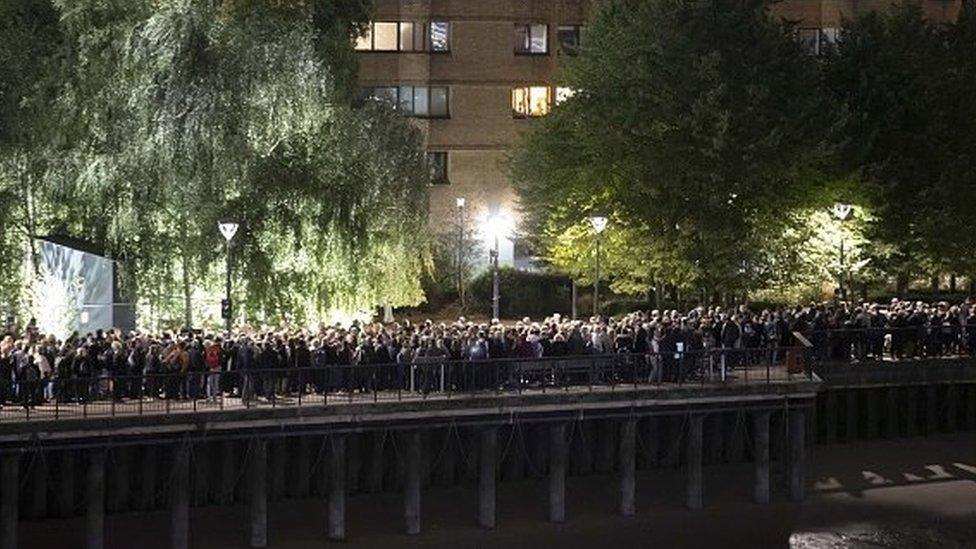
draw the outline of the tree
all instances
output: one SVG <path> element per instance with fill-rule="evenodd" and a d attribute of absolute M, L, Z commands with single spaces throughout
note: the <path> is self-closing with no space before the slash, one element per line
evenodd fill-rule
<path fill-rule="evenodd" d="M 958 22 L 943 26 L 929 22 L 917 2 L 904 2 L 882 12 L 872 12 L 845 22 L 836 49 L 828 53 L 825 76 L 829 89 L 843 106 L 845 114 L 837 136 L 840 152 L 840 166 L 862 179 L 875 203 L 876 213 L 868 234 L 884 252 L 875 256 L 878 263 L 905 282 L 914 274 L 936 275 L 942 272 L 974 272 L 976 265 L 976 237 L 970 229 L 968 219 L 976 204 L 976 149 L 972 145 L 976 130 L 976 33 L 972 6 L 964 6 Z"/>
<path fill-rule="evenodd" d="M 611 210 L 624 228 L 627 241 L 608 249 L 608 274 L 646 282 L 656 281 L 711 293 L 717 289 L 734 291 L 756 287 L 764 258 L 762 242 L 783 233 L 789 220 L 787 213 L 806 204 L 817 185 L 819 170 L 826 156 L 825 127 L 832 123 L 833 106 L 820 90 L 818 64 L 798 46 L 792 25 L 772 18 L 767 0 L 684 2 L 676 0 L 610 0 L 596 4 L 581 56 L 569 62 L 561 84 L 574 90 L 574 95 L 531 131 L 512 158 L 512 169 L 530 231 L 542 229 L 537 243 L 549 258 L 565 266 L 567 228 L 578 226 L 593 208 Z"/>
<path fill-rule="evenodd" d="M 20 146 L 40 166 L 38 231 L 69 233 L 101 245 L 125 266 L 129 292 L 139 297 L 144 315 L 196 324 L 201 313 L 215 321 L 223 271 L 223 241 L 216 229 L 218 219 L 231 215 L 243 224 L 233 246 L 235 277 L 245 282 L 237 301 L 252 320 L 324 321 L 337 311 L 368 311 L 381 304 L 413 305 L 424 299 L 418 280 L 428 266 L 426 208 L 429 177 L 419 132 L 392 110 L 373 104 L 359 111 L 349 108 L 356 75 L 352 43 L 368 18 L 368 2 L 220 0 L 56 0 L 53 5 L 63 45 L 52 57 L 62 61 L 55 71 L 56 93 L 34 97 L 44 115 L 30 117 L 27 124 L 40 138 Z M 29 171 L 15 166 L 3 175 L 13 193 L 24 194 L 23 184 L 9 184 Z"/>

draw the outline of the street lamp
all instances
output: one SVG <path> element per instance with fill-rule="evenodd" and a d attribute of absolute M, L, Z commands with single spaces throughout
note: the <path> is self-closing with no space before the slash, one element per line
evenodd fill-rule
<path fill-rule="evenodd" d="M 846 266 L 845 265 L 845 242 L 843 229 L 842 227 L 840 241 L 840 271 L 839 292 L 842 298 L 846 299 L 846 292 L 844 282 Z M 848 218 L 852 212 L 853 208 L 852 204 L 836 203 L 831 210 L 834 216 L 842 225 Z"/>
<path fill-rule="evenodd" d="M 499 263 L 500 245 L 500 238 L 508 235 L 511 227 L 511 220 L 508 216 L 501 212 L 497 212 L 486 219 L 484 228 L 486 237 L 494 242 L 490 252 L 490 259 L 493 276 L 492 277 L 492 319 L 499 319 L 500 315 Z"/>
<path fill-rule="evenodd" d="M 590 217 L 590 222 L 595 233 L 596 247 L 596 259 L 594 285 L 594 295 L 593 312 L 594 316 L 600 315 L 599 296 L 600 268 L 601 254 L 601 235 L 607 227 L 609 220 L 605 215 L 595 214 Z"/>
<path fill-rule="evenodd" d="M 462 312 L 465 306 L 464 269 L 464 238 L 465 230 L 464 223 L 465 221 L 464 214 L 466 203 L 466 199 L 459 196 L 456 200 L 456 205 L 458 216 L 458 238 L 457 261 L 457 281 L 460 305 Z"/>
<path fill-rule="evenodd" d="M 228 337 L 232 330 L 232 313 L 231 290 L 231 270 L 230 243 L 238 231 L 239 227 L 239 223 L 229 220 L 218 222 L 218 228 L 225 239 L 226 259 L 226 290 L 225 299 L 222 305 L 222 315 L 225 321 L 225 326 Z"/>

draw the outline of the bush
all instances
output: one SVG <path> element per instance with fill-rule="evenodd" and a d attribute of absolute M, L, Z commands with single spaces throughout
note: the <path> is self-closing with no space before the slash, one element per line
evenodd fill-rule
<path fill-rule="evenodd" d="M 515 318 L 525 316 L 537 317 L 549 315 L 555 312 L 567 313 L 571 308 L 571 282 L 568 277 L 548 274 L 519 271 L 508 267 L 499 269 L 500 307 L 500 315 L 504 318 Z M 470 283 L 468 294 L 470 298 L 469 309 L 477 309 L 490 312 L 492 304 L 492 270 L 486 270 L 476 276 Z"/>

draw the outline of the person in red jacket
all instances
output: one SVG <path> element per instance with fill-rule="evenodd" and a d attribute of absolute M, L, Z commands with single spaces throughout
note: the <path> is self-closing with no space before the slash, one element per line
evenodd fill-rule
<path fill-rule="evenodd" d="M 220 385 L 219 380 L 221 368 L 221 356 L 222 352 L 221 343 L 219 339 L 215 342 L 207 341 L 205 347 L 204 363 L 207 371 L 207 399 L 216 402 L 220 392 Z"/>

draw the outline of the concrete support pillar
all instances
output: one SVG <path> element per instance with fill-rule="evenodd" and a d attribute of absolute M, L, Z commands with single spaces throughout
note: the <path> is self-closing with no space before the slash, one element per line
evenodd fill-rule
<path fill-rule="evenodd" d="M 173 448 L 172 474 L 169 481 L 171 520 L 171 549 L 187 549 L 189 545 L 189 501 L 190 497 L 189 474 L 190 449 L 189 442 L 178 442 Z"/>
<path fill-rule="evenodd" d="M 58 512 L 60 517 L 65 518 L 73 516 L 75 509 L 75 464 L 73 451 L 69 450 L 60 451 L 59 480 L 57 488 L 58 492 Z"/>
<path fill-rule="evenodd" d="M 0 459 L 0 502 L 0 547 L 16 549 L 18 541 L 18 516 L 19 494 L 19 454 L 4 454 Z"/>
<path fill-rule="evenodd" d="M 753 423 L 753 439 L 755 470 L 755 477 L 753 499 L 758 504 L 768 504 L 770 500 L 770 411 L 760 411 L 754 413 L 752 417 Z"/>
<path fill-rule="evenodd" d="M 699 414 L 689 416 L 687 438 L 687 469 L 686 473 L 687 489 L 687 507 L 691 509 L 701 509 L 703 505 L 703 479 L 702 474 L 703 440 L 703 427 L 704 415 Z"/>
<path fill-rule="evenodd" d="M 346 434 L 337 434 L 330 437 L 329 466 L 330 477 L 328 505 L 328 536 L 331 541 L 345 541 L 346 476 Z"/>
<path fill-rule="evenodd" d="M 268 539 L 268 440 L 259 438 L 251 441 L 251 454 L 249 476 L 250 490 L 249 543 L 252 548 L 267 548 Z"/>
<path fill-rule="evenodd" d="M 805 411 L 801 409 L 791 409 L 789 413 L 789 491 L 791 501 L 803 501 L 805 497 L 805 484 L 806 480 L 805 463 L 806 458 L 805 441 Z"/>
<path fill-rule="evenodd" d="M 221 444 L 220 469 L 220 484 L 218 500 L 221 505 L 231 505 L 234 501 L 234 489 L 238 472 L 239 462 L 237 448 L 237 442 L 233 440 L 226 440 Z"/>
<path fill-rule="evenodd" d="M 105 478 L 106 450 L 99 448 L 90 451 L 86 476 L 86 488 L 85 492 L 86 508 L 86 549 L 101 549 L 104 545 Z"/>
<path fill-rule="evenodd" d="M 837 410 L 838 404 L 837 391 L 832 389 L 827 389 L 824 396 L 825 404 L 824 416 L 825 428 L 825 444 L 833 444 L 837 442 L 837 425 L 838 419 Z"/>
<path fill-rule="evenodd" d="M 498 426 L 488 426 L 481 431 L 479 468 L 479 502 L 478 523 L 482 528 L 491 529 L 496 526 L 496 482 L 497 460 Z"/>
<path fill-rule="evenodd" d="M 893 386 L 885 388 L 885 438 L 895 438 L 899 436 L 899 425 L 900 409 L 898 396 L 900 388 Z"/>
<path fill-rule="evenodd" d="M 938 411 L 937 388 L 936 386 L 930 384 L 925 387 L 926 413 L 926 434 L 929 435 L 935 434 L 939 430 L 938 419 Z"/>
<path fill-rule="evenodd" d="M 33 462 L 30 481 L 31 498 L 30 515 L 32 518 L 39 519 L 47 518 L 47 512 L 48 502 L 47 493 L 48 489 L 47 474 L 48 476 L 47 464 L 48 454 L 38 450 L 33 457 Z"/>
<path fill-rule="evenodd" d="M 846 389 L 846 419 L 845 442 L 852 442 L 857 439 L 858 433 L 858 404 L 857 400 L 858 394 L 856 389 Z"/>
<path fill-rule="evenodd" d="M 555 523 L 561 523 L 565 521 L 565 482 L 567 458 L 566 424 L 561 422 L 549 426 L 549 520 Z"/>
<path fill-rule="evenodd" d="M 622 420 L 618 452 L 618 464 L 619 468 L 621 497 L 620 506 L 620 513 L 624 516 L 634 516 L 636 511 L 635 501 L 636 481 L 636 438 L 637 422 L 636 418 L 629 418 Z"/>
<path fill-rule="evenodd" d="M 405 530 L 408 535 L 420 534 L 421 525 L 421 431 L 415 430 L 408 432 L 404 435 L 406 459 L 404 494 L 404 506 Z"/>

